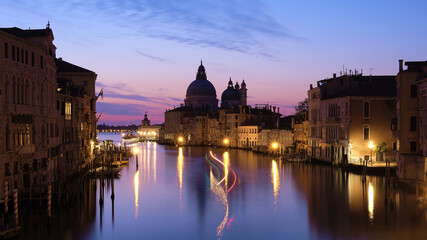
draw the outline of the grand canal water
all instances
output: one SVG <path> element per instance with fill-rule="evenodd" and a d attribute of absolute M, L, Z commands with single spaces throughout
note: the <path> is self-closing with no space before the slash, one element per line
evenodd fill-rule
<path fill-rule="evenodd" d="M 385 204 L 386 186 L 384 177 L 368 176 L 365 184 L 359 175 L 346 173 L 328 166 L 290 163 L 286 163 L 272 157 L 241 150 L 230 149 L 227 153 L 219 148 L 185 147 L 181 148 L 159 145 L 153 142 L 135 144 L 139 151 L 137 156 L 131 159 L 129 165 L 122 168 L 120 178 L 113 181 L 106 181 L 102 188 L 99 180 L 87 180 L 79 185 L 83 194 L 64 210 L 56 210 L 49 232 L 44 230 L 45 224 L 40 227 L 26 227 L 19 238 L 35 237 L 55 239 L 226 239 L 427 239 L 427 212 L 425 207 L 417 201 L 415 188 L 393 187 L 390 191 L 388 204 Z M 120 142 L 120 134 L 99 134 L 99 139 L 113 139 Z M 102 205 L 99 201 L 100 195 L 105 197 Z M 115 198 L 113 202 L 110 197 L 114 189 Z M 23 224 L 32 225 L 33 218 Z M 210 150 L 218 160 L 209 155 Z"/>

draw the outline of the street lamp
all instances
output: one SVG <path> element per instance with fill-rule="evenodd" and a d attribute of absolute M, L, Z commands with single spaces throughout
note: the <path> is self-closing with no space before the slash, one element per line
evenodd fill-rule
<path fill-rule="evenodd" d="M 178 145 L 183 143 L 184 139 L 182 136 L 179 136 L 177 140 L 178 140 Z"/>
<path fill-rule="evenodd" d="M 277 142 L 273 142 L 271 145 L 272 149 L 273 149 L 273 153 L 275 153 L 277 148 L 278 148 L 278 143 Z"/>
<path fill-rule="evenodd" d="M 370 141 L 368 146 L 370 149 L 370 155 L 371 167 L 373 163 L 372 155 L 372 151 L 374 147 L 373 141 Z"/>

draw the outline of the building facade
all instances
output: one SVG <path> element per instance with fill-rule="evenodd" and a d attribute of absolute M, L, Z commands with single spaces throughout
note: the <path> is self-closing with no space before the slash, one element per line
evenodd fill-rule
<path fill-rule="evenodd" d="M 79 138 L 77 131 L 81 125 L 73 123 L 72 131 L 68 124 L 64 124 L 65 118 L 79 111 L 68 108 L 70 115 L 61 116 L 61 101 L 74 103 L 74 107 L 81 106 L 87 101 L 93 101 L 93 97 L 84 97 L 76 98 L 71 94 L 64 94 L 57 90 L 60 83 L 57 78 L 58 74 L 57 69 L 56 48 L 53 42 L 54 38 L 53 33 L 48 24 L 45 29 L 31 29 L 25 30 L 17 28 L 0 28 L 0 149 L 0 186 L 7 186 L 10 195 L 15 188 L 23 194 L 44 192 L 48 185 L 57 180 L 60 175 L 58 170 L 64 163 L 72 165 L 67 162 L 67 153 L 64 154 L 64 143 L 68 136 Z M 90 133 L 92 138 L 96 138 L 96 120 L 92 118 L 93 129 Z M 74 150 L 84 145 L 80 141 Z M 95 108 L 91 107 L 91 112 L 94 116 Z M 0 191 L 0 197 L 4 197 L 4 191 Z M 93 84 L 88 83 L 94 91 L 94 79 Z M 65 134 L 64 129 L 71 130 Z"/>
<path fill-rule="evenodd" d="M 345 75 L 338 77 L 334 74 L 334 78 L 318 81 L 316 88 L 310 87 L 308 94 L 308 140 L 307 153 L 310 158 L 332 163 L 354 162 L 359 164 L 362 160 L 383 161 L 387 158 L 393 161 L 395 157 L 394 146 L 395 140 L 390 129 L 390 125 L 395 113 L 394 103 L 396 99 L 395 88 L 396 84 L 393 76 L 362 76 L 361 74 Z M 377 146 L 383 146 L 387 151 L 377 151 Z"/>
<path fill-rule="evenodd" d="M 425 182 L 427 179 L 426 163 L 427 151 L 427 71 L 427 62 L 406 62 L 407 69 L 403 69 L 403 60 L 399 60 L 399 71 L 396 77 L 396 89 L 398 98 L 396 104 L 396 118 L 392 126 L 395 135 L 397 139 L 397 150 L 396 154 L 397 162 L 397 174 L 400 180 L 407 181 L 420 181 Z"/>

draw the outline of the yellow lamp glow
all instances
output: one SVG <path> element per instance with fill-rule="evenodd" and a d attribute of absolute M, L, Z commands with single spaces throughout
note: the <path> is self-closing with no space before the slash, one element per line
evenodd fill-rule
<path fill-rule="evenodd" d="M 179 137 L 178 140 L 179 142 L 183 142 L 183 137 Z"/>
<path fill-rule="evenodd" d="M 272 144 L 272 148 L 275 149 L 279 148 L 278 147 L 278 143 L 277 142 L 273 142 Z"/>
<path fill-rule="evenodd" d="M 369 144 L 369 148 L 372 149 L 374 148 L 374 145 L 372 141 L 370 141 Z"/>
<path fill-rule="evenodd" d="M 229 142 L 229 141 L 226 137 L 223 141 L 223 143 L 227 145 Z"/>
<path fill-rule="evenodd" d="M 134 148 L 134 150 L 133 148 L 134 154 L 138 154 L 139 151 L 138 148 Z"/>

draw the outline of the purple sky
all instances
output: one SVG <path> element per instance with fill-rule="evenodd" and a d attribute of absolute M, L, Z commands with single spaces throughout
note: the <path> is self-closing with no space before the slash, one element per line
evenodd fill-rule
<path fill-rule="evenodd" d="M 206 68 L 208 78 L 216 88 L 218 99 L 226 88 L 229 77 L 240 83 L 243 78 L 248 85 L 248 104 L 267 103 L 279 106 L 282 114 L 293 114 L 293 105 L 305 98 L 310 83 L 330 77 L 335 72 L 339 74 L 343 67 L 350 69 L 363 69 L 364 74 L 384 74 L 395 75 L 398 69 L 398 59 L 425 61 L 427 55 L 426 32 L 422 26 L 427 20 L 427 1 L 330 1 L 326 3 L 321 1 L 241 0 L 194 0 L 178 1 L 120 0 L 71 0 L 67 1 L 19 0 L 3 0 L 0 15 L 1 27 L 44 28 L 48 20 L 54 32 L 57 55 L 67 61 L 95 71 L 98 75 L 97 82 L 97 91 L 104 87 L 104 99 L 100 99 L 97 106 L 98 112 L 104 112 L 99 123 L 114 124 L 139 123 L 146 110 L 153 123 L 162 123 L 165 110 L 179 105 L 185 97 L 187 87 L 194 79 L 201 59 Z"/>

